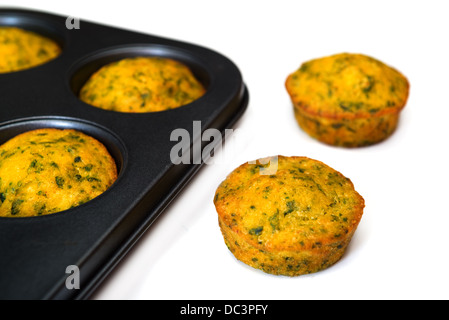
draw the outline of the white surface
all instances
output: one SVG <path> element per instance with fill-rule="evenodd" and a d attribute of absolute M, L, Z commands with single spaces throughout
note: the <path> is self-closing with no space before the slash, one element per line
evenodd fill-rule
<path fill-rule="evenodd" d="M 205 166 L 165 213 L 150 229 L 96 293 L 93 299 L 449 299 L 449 267 L 448 242 L 449 211 L 447 203 L 449 181 L 447 143 L 449 51 L 447 40 L 449 3 L 442 1 L 277 1 L 108 1 L 15 1 L 0 1 L 0 5 L 34 8 L 77 17 L 83 19 L 190 42 L 211 48 L 227 56 L 237 64 L 250 91 L 250 105 L 237 126 L 243 131 L 224 148 L 232 155 L 219 163 Z M 224 245 L 212 200 L 216 187 L 235 167 L 247 161 L 278 154 L 306 156 L 320 160 L 349 177 L 366 201 L 364 216 L 345 256 L 333 267 L 315 274 L 293 278 L 272 276 L 246 266 L 236 260 Z M 405 74 L 411 83 L 411 91 L 408 103 L 401 116 L 399 128 L 389 140 L 376 146 L 354 150 L 329 147 L 311 139 L 299 129 L 293 117 L 291 104 L 283 82 L 303 61 L 343 51 L 365 53 L 392 65 Z"/>

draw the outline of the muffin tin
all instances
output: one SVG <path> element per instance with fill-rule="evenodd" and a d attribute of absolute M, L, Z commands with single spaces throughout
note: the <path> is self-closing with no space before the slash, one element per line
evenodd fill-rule
<path fill-rule="evenodd" d="M 0 9 L 0 25 L 14 26 L 34 31 L 56 40 L 62 46 L 62 55 L 43 65 L 19 72 L 0 74 L 0 144 L 23 132 L 44 127 L 76 129 L 94 137 L 105 145 L 117 163 L 119 175 L 114 185 L 103 194 L 87 203 L 66 211 L 39 217 L 23 218 L 0 218 L 0 299 L 87 299 L 114 267 L 189 181 L 202 165 L 192 161 L 188 164 L 174 165 L 170 158 L 171 149 L 180 141 L 171 141 L 171 133 L 176 129 L 186 129 L 191 136 L 190 150 L 199 141 L 202 148 L 211 142 L 201 142 L 201 137 L 193 131 L 194 121 L 201 121 L 201 133 L 213 127 L 221 132 L 233 126 L 247 108 L 249 96 L 240 71 L 232 61 L 215 51 L 192 44 L 97 24 L 81 20 L 79 29 L 67 29 L 66 24 L 67 17 L 42 12 L 14 9 Z M 155 113 L 135 114 L 112 112 L 93 107 L 79 100 L 76 94 L 91 74 L 105 64 L 124 58 L 142 55 L 168 57 L 184 63 L 189 66 L 195 75 L 207 88 L 206 94 L 198 100 L 179 108 Z M 70 265 L 79 267 L 79 290 L 65 285 L 71 278 Z"/>

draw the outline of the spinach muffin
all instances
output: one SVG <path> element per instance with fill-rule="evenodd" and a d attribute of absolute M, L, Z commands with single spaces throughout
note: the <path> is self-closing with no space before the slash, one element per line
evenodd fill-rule
<path fill-rule="evenodd" d="M 50 39 L 33 32 L 14 27 L 0 26 L 0 73 L 6 73 L 18 71 L 31 68 L 45 63 L 55 58 L 61 54 L 61 49 L 57 43 Z"/>
<path fill-rule="evenodd" d="M 316 272 L 334 264 L 342 257 L 362 217 L 364 206 L 364 200 L 354 189 L 352 182 L 340 173 L 319 161 L 303 157 L 291 157 L 277 156 L 243 164 L 232 172 L 218 187 L 215 194 L 214 202 L 218 215 L 219 225 L 227 246 L 237 259 L 250 266 L 274 275 L 297 276 Z"/>
<path fill-rule="evenodd" d="M 347 147 L 359 147 L 375 144 L 389 137 L 396 129 L 400 112 L 406 104 L 409 92 L 409 82 L 400 72 L 380 61 L 366 55 L 358 54 L 343 53 L 312 60 L 303 63 L 298 70 L 289 75 L 285 83 L 286 89 L 293 103 L 295 116 L 300 127 L 311 136 L 326 144 Z"/>
<path fill-rule="evenodd" d="M 93 74 L 80 91 L 80 99 L 93 106 L 107 110 L 132 113 L 139 113 L 156 112 L 176 108 L 190 103 L 199 98 L 205 93 L 205 89 L 186 65 L 172 59 L 157 57 L 138 57 L 124 59 L 105 66 Z"/>
<path fill-rule="evenodd" d="M 18 135 L 0 146 L 0 217 L 25 217 L 45 215 L 54 213 L 78 206 L 98 196 L 110 187 L 117 178 L 117 170 L 115 162 L 103 144 L 93 138 L 75 130 L 62 130 L 49 128 L 34 130 Z"/>

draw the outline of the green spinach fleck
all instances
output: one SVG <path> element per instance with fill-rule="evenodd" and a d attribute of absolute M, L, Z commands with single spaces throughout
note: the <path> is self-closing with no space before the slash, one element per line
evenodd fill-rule
<path fill-rule="evenodd" d="M 249 234 L 258 236 L 259 235 L 261 234 L 263 230 L 263 226 L 258 226 L 260 227 L 253 228 L 249 230 Z"/>

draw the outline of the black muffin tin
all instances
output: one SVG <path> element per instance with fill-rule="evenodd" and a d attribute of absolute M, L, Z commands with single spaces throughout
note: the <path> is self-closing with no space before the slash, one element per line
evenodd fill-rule
<path fill-rule="evenodd" d="M 234 63 L 222 55 L 209 49 L 192 44 L 97 24 L 80 20 L 79 29 L 68 29 L 66 25 L 67 17 L 41 12 L 13 9 L 0 9 L 0 25 L 15 26 L 37 32 L 55 40 L 62 46 L 62 53 L 58 58 L 38 67 L 13 73 L 0 74 L 0 144 L 23 132 L 39 128 L 73 128 L 92 136 L 104 144 L 116 160 L 120 175 L 114 185 L 102 195 L 83 205 L 63 212 L 32 218 L 0 218 L 0 299 L 87 299 L 133 245 L 170 203 L 205 162 L 174 165 L 170 158 L 170 152 L 179 141 L 171 141 L 171 133 L 178 128 L 187 130 L 191 136 L 190 149 L 199 141 L 202 149 L 211 142 L 201 142 L 201 137 L 193 131 L 193 121 L 201 121 L 201 132 L 213 127 L 222 133 L 236 122 L 246 109 L 248 102 L 248 93 L 240 72 Z M 120 113 L 98 109 L 80 101 L 77 96 L 82 85 L 94 71 L 107 63 L 134 56 L 158 56 L 172 58 L 187 64 L 208 90 L 203 97 L 183 107 L 161 112 L 140 114 Z M 79 268 L 80 289 L 68 289 L 66 279 L 73 275 L 66 267 L 75 265 Z M 207 190 L 212 186 L 203 186 Z"/>

